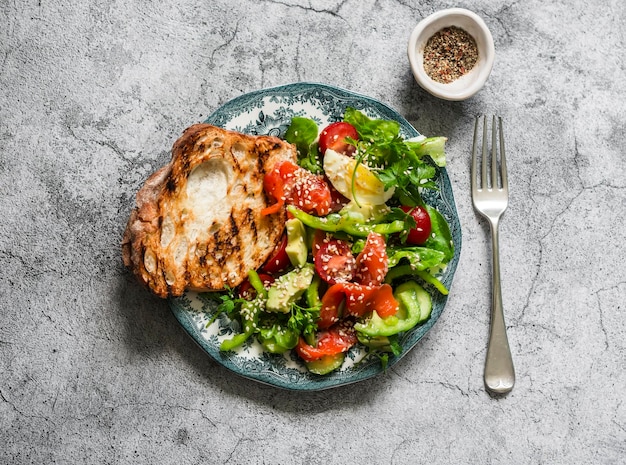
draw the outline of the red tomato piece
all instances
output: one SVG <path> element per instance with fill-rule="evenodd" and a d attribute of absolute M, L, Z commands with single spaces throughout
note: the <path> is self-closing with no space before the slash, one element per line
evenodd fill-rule
<path fill-rule="evenodd" d="M 361 284 L 369 286 L 377 286 L 383 283 L 388 270 L 388 259 L 385 238 L 380 234 L 373 232 L 368 235 L 364 248 L 359 254 L 356 259 L 356 266 L 355 281 Z"/>
<path fill-rule="evenodd" d="M 319 246 L 315 245 L 318 249 L 314 256 L 315 269 L 318 275 L 325 281 L 330 284 L 334 284 L 340 282 L 350 282 L 353 278 L 356 266 L 356 260 L 351 251 L 351 248 L 348 242 L 327 236 Z"/>
<path fill-rule="evenodd" d="M 314 233 L 312 244 L 312 255 L 315 256 L 320 249 L 323 243 L 333 237 L 330 234 L 324 231 L 316 229 Z"/>
<path fill-rule="evenodd" d="M 310 346 L 301 336 L 296 347 L 297 354 L 304 360 L 308 362 L 321 359 L 323 356 L 334 355 L 347 351 L 357 343 L 356 333 L 352 326 L 346 323 L 339 323 L 328 329 L 319 332 L 317 336 L 317 342 L 316 346 Z"/>
<path fill-rule="evenodd" d="M 328 184 L 323 177 L 316 175 L 303 168 L 300 168 L 293 173 L 291 181 L 287 186 L 286 193 L 286 202 L 297 207 L 305 212 L 319 216 L 325 216 L 331 212 L 332 196 L 331 191 Z"/>
<path fill-rule="evenodd" d="M 410 207 L 406 206 L 401 206 L 402 210 L 412 216 L 416 223 L 416 227 L 410 230 L 407 239 L 407 243 L 415 245 L 421 245 L 425 243 L 430 236 L 432 229 L 432 225 L 430 217 L 425 208 L 421 206 Z"/>
<path fill-rule="evenodd" d="M 286 234 L 284 234 L 281 240 L 270 257 L 262 267 L 261 269 L 266 273 L 272 274 L 276 274 L 286 270 L 292 264 L 286 251 L 287 243 L 288 245 L 288 239 Z"/>
<path fill-rule="evenodd" d="M 322 156 L 325 154 L 326 150 L 330 148 L 335 151 L 347 155 L 351 155 L 355 152 L 356 148 L 344 140 L 348 137 L 358 141 L 359 136 L 354 126 L 346 122 L 336 122 L 330 124 L 320 133 L 319 140 L 319 149 Z"/>
<path fill-rule="evenodd" d="M 250 279 L 246 279 L 239 287 L 238 291 L 239 297 L 248 300 L 252 300 L 256 296 L 256 292 L 249 280 Z M 271 275 L 264 273 L 259 273 L 259 277 L 266 288 L 270 286 L 275 280 Z"/>

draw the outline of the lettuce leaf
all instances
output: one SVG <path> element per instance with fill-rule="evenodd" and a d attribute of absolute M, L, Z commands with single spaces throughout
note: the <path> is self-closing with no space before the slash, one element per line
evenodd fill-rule
<path fill-rule="evenodd" d="M 318 127 L 315 121 L 311 119 L 302 117 L 293 117 L 291 123 L 286 132 L 284 137 L 287 142 L 295 144 L 298 152 L 298 164 L 302 167 L 316 174 L 323 173 L 322 161 L 319 155 L 317 146 L 318 132 Z"/>
<path fill-rule="evenodd" d="M 436 137 L 410 141 L 404 140 L 400 135 L 400 126 L 398 122 L 394 121 L 371 119 L 361 112 L 353 108 L 347 108 L 343 119 L 354 126 L 359 134 L 360 140 L 352 142 L 357 146 L 357 153 L 360 159 L 369 166 L 376 168 L 375 173 L 383 183 L 386 189 L 393 187 L 397 189 L 395 196 L 400 203 L 413 206 L 424 204 L 420 194 L 420 189 L 438 189 L 433 179 L 437 173 L 434 165 L 441 167 L 445 166 L 445 144 L 448 138 L 442 137 Z"/>

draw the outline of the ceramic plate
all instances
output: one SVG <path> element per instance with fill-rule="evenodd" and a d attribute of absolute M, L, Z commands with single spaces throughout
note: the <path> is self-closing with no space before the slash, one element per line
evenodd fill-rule
<path fill-rule="evenodd" d="M 367 379 L 384 372 L 377 357 L 364 357 L 362 349 L 354 348 L 350 351 L 342 368 L 328 375 L 321 376 L 309 373 L 293 354 L 277 355 L 264 353 L 257 342 L 250 341 L 236 352 L 219 352 L 220 342 L 237 331 L 237 322 L 233 322 L 223 315 L 211 321 L 216 303 L 206 295 L 189 292 L 178 298 L 170 299 L 170 305 L 176 317 L 184 328 L 201 347 L 220 364 L 239 375 L 264 383 L 291 390 L 321 390 Z M 374 118 L 396 120 L 401 126 L 402 135 L 406 138 L 416 137 L 420 135 L 405 119 L 390 107 L 371 98 L 331 86 L 311 83 L 299 83 L 248 93 L 228 102 L 207 118 L 206 122 L 225 128 L 255 135 L 268 134 L 283 137 L 293 115 L 312 118 L 321 126 L 342 119 L 346 107 L 353 107 Z M 425 193 L 425 200 L 441 212 L 450 225 L 455 247 L 455 255 L 440 278 L 446 286 L 450 289 L 459 258 L 461 246 L 461 230 L 450 183 L 445 169 L 439 169 L 437 180 L 440 191 Z M 426 323 L 404 334 L 400 340 L 404 350 L 400 356 L 390 356 L 388 368 L 396 364 L 402 356 L 409 352 L 436 322 L 444 309 L 447 297 L 432 291 L 433 308 L 431 317 Z"/>

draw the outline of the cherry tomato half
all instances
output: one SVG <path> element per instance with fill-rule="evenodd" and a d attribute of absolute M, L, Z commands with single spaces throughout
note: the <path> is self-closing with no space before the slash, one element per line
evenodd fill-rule
<path fill-rule="evenodd" d="M 334 284 L 340 282 L 347 282 L 352 281 L 356 267 L 356 260 L 351 251 L 350 245 L 345 241 L 331 237 L 327 237 L 319 244 L 314 245 L 318 249 L 314 256 L 315 269 L 318 275 L 325 281 L 330 284 Z"/>
<path fill-rule="evenodd" d="M 421 245 L 425 243 L 430 236 L 432 229 L 431 219 L 425 208 L 421 206 L 412 207 L 402 206 L 402 210 L 410 214 L 416 222 L 416 227 L 410 230 L 407 239 L 407 243 L 414 245 Z"/>
<path fill-rule="evenodd" d="M 291 264 L 289 257 L 286 251 L 288 240 L 287 235 L 283 234 L 281 240 L 276 247 L 270 257 L 262 267 L 262 271 L 271 274 L 276 274 L 286 270 Z"/>
<path fill-rule="evenodd" d="M 346 122 L 337 122 L 329 124 L 320 134 L 319 139 L 319 149 L 322 156 L 323 156 L 328 148 L 340 153 L 347 155 L 352 155 L 355 151 L 356 148 L 345 141 L 346 136 L 358 141 L 359 136 L 354 126 Z"/>
<path fill-rule="evenodd" d="M 325 216 L 331 212 L 332 196 L 329 186 L 323 178 L 314 174 L 303 168 L 300 168 L 293 173 L 293 178 L 288 180 L 286 198 L 287 204 L 294 205 L 305 212 L 321 216 Z"/>

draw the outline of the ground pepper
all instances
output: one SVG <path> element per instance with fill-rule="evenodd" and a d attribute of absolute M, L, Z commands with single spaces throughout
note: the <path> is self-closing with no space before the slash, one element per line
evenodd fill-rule
<path fill-rule="evenodd" d="M 447 84 L 457 79 L 471 70 L 477 63 L 479 54 L 477 45 L 475 39 L 465 30 L 455 26 L 450 26 L 440 30 L 428 39 L 424 51 L 424 69 L 427 75 L 435 81 Z"/>

